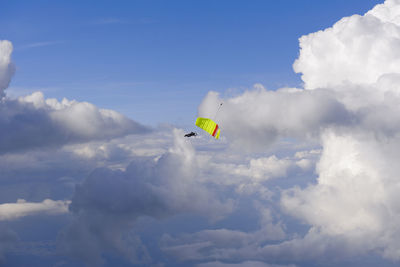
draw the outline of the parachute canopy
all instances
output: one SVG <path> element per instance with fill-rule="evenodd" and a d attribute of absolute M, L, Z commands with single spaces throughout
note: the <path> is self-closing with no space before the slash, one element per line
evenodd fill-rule
<path fill-rule="evenodd" d="M 219 139 L 220 133 L 219 125 L 212 120 L 211 119 L 198 117 L 196 120 L 196 126 L 197 126 L 205 131 L 217 139 Z"/>

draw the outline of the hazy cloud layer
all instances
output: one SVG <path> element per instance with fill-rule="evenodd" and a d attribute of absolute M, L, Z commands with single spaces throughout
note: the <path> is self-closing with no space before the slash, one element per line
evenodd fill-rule
<path fill-rule="evenodd" d="M 240 263 L 226 263 L 215 261 L 216 262 L 212 262 L 201 264 L 195 265 L 198 267 L 295 267 L 295 265 L 283 265 L 267 264 L 262 262 L 252 261 L 247 261 Z"/>
<path fill-rule="evenodd" d="M 13 231 L 5 227 L 1 226 L 0 227 L 0 264 L 5 264 L 6 261 L 5 260 L 4 254 L 14 247 L 18 240 L 17 234 Z"/>
<path fill-rule="evenodd" d="M 27 202 L 23 199 L 19 199 L 16 203 L 6 203 L 0 204 L 0 220 L 14 220 L 26 216 L 40 214 L 60 214 L 68 212 L 68 208 L 70 201 L 55 201 L 50 199 L 46 199 L 42 202 L 38 203 L 31 202 Z"/>
<path fill-rule="evenodd" d="M 213 260 L 224 260 L 238 264 L 247 259 L 260 259 L 269 262 L 277 259 L 266 259 L 255 254 L 259 249 L 261 244 L 273 243 L 284 240 L 288 237 L 285 231 L 285 225 L 275 217 L 276 214 L 271 210 L 264 207 L 265 202 L 255 205 L 259 214 L 258 224 L 261 226 L 258 230 L 245 232 L 246 231 L 224 229 L 206 230 L 190 234 L 183 234 L 176 238 L 166 234 L 161 238 L 161 245 L 164 252 L 182 261 L 200 261 L 208 260 L 212 264 Z"/>
<path fill-rule="evenodd" d="M 217 220 L 232 212 L 233 204 L 231 200 L 221 202 L 212 191 L 197 181 L 198 170 L 203 167 L 198 165 L 193 147 L 183 137 L 184 132 L 175 130 L 175 144 L 169 151 L 157 158 L 137 158 L 124 171 L 104 169 L 97 169 L 80 185 L 76 189 L 70 208 L 76 218 L 75 222 L 65 232 L 63 242 L 65 249 L 74 256 L 83 260 L 90 264 L 100 264 L 102 252 L 109 251 L 123 255 L 133 262 L 149 261 L 144 252 L 132 247 L 123 237 L 134 224 L 139 217 L 146 216 L 157 218 L 165 218 L 181 213 L 193 213 L 201 214 L 213 220 Z"/>

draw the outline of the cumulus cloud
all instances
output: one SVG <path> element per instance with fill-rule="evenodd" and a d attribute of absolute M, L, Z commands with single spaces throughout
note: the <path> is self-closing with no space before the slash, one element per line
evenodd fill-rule
<path fill-rule="evenodd" d="M 305 89 L 285 88 L 274 91 L 265 90 L 261 85 L 256 85 L 255 88 L 237 96 L 223 99 L 215 92 L 210 92 L 205 98 L 199 108 L 199 115 L 212 117 L 220 103 L 225 103 L 217 117 L 223 134 L 242 147 L 263 149 L 280 138 L 285 137 L 305 138 L 319 137 L 322 129 L 345 127 L 352 131 L 358 127 L 362 130 L 374 131 L 378 134 L 390 135 L 399 130 L 398 111 L 400 70 L 400 31 L 398 1 L 390 0 L 377 6 L 363 16 L 357 15 L 343 18 L 330 28 L 300 37 L 300 54 L 294 65 L 295 71 L 302 74 Z"/>
<path fill-rule="evenodd" d="M 400 231 L 398 224 L 399 220 L 398 197 L 399 183 L 396 178 L 400 168 L 396 165 L 398 154 L 397 149 L 400 143 L 399 137 L 382 143 L 373 138 L 369 137 L 338 136 L 328 132 L 324 137 L 324 148 L 322 156 L 317 168 L 319 176 L 318 183 L 304 189 L 296 188 L 286 191 L 282 197 L 282 206 L 288 212 L 316 228 L 320 232 L 328 236 L 346 238 L 348 242 L 368 250 L 374 250 L 381 251 L 386 257 L 398 260 L 399 256 L 397 242 Z"/>
<path fill-rule="evenodd" d="M 60 146 L 71 143 L 79 143 L 97 140 L 112 138 L 130 134 L 145 133 L 149 131 L 147 127 L 135 122 L 112 110 L 101 109 L 87 102 L 83 102 L 71 101 L 64 99 L 60 102 L 55 99 L 45 99 L 41 92 L 36 92 L 30 95 L 16 99 L 4 99 L 0 104 L 0 126 L 2 130 L 0 133 L 0 153 L 25 150 L 40 147 Z"/>
<path fill-rule="evenodd" d="M 11 60 L 11 56 L 13 49 L 12 43 L 6 40 L 0 40 L 0 97 L 1 97 L 5 96 L 4 91 L 8 86 L 15 71 L 15 66 Z"/>
<path fill-rule="evenodd" d="M 365 84 L 371 84 L 377 81 L 382 75 L 390 73 L 398 73 L 400 65 L 400 54 L 398 49 L 400 42 L 400 23 L 399 16 L 400 12 L 398 0 L 387 0 L 384 4 L 378 5 L 363 16 L 355 15 L 341 19 L 330 28 L 304 36 L 300 38 L 300 55 L 294 64 L 294 71 L 301 73 L 306 89 L 325 88 L 335 88 L 346 83 Z"/>
<path fill-rule="evenodd" d="M 330 28 L 300 38 L 300 54 L 294 65 L 295 71 L 302 74 L 305 89 L 286 88 L 275 91 L 269 91 L 258 85 L 240 95 L 223 99 L 216 93 L 210 92 L 199 106 L 200 116 L 212 116 L 221 101 L 225 104 L 218 116 L 222 134 L 241 148 L 265 150 L 275 142 L 284 138 L 295 138 L 302 141 L 315 143 L 321 145 L 321 157 L 316 168 L 317 180 L 307 186 L 298 186 L 282 192 L 281 205 L 284 211 L 310 226 L 309 232 L 302 238 L 297 237 L 275 245 L 259 245 L 258 249 L 242 253 L 243 258 L 259 260 L 264 258 L 289 259 L 296 261 L 321 259 L 330 255 L 359 255 L 373 251 L 393 260 L 400 260 L 398 243 L 400 234 L 399 224 L 398 193 L 399 187 L 397 179 L 400 138 L 399 134 L 400 78 L 400 1 L 388 0 L 365 14 L 343 18 Z M 310 169 L 308 160 L 299 160 L 297 167 Z M 238 254 L 234 252 L 224 256 L 225 260 Z M 248 171 L 254 177 L 258 173 Z"/>
<path fill-rule="evenodd" d="M 307 244 L 311 235 L 319 242 L 352 248 L 346 252 L 363 253 L 376 250 L 386 258 L 400 260 L 398 243 L 400 231 L 398 226 L 399 222 L 398 195 L 399 185 L 397 177 L 399 172 L 397 161 L 399 157 L 399 130 L 398 107 L 400 103 L 399 93 L 400 41 L 400 1 L 387 0 L 362 16 L 355 15 L 341 20 L 331 28 L 305 36 L 300 39 L 301 53 L 294 65 L 295 70 L 302 73 L 306 89 L 327 88 L 335 93 L 339 101 L 356 115 L 357 120 L 343 132 L 338 127 L 324 128 L 321 134 L 322 155 L 316 169 L 318 176 L 317 182 L 303 189 L 296 187 L 286 191 L 282 196 L 282 207 L 289 213 L 312 227 L 309 234 L 302 241 L 296 240 L 300 244 Z"/>
<path fill-rule="evenodd" d="M 19 199 L 16 203 L 6 203 L 0 204 L 0 221 L 5 220 L 14 220 L 26 216 L 40 214 L 47 214 L 51 215 L 56 214 L 62 214 L 68 212 L 68 207 L 71 201 L 60 201 L 62 200 L 55 201 L 50 199 L 46 199 L 41 202 L 37 203 L 33 202 L 27 202 L 23 199 Z"/>

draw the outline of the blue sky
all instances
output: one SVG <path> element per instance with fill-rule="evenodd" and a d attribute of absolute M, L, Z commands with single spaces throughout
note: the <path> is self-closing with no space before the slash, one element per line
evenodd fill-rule
<path fill-rule="evenodd" d="M 2 1 L 0 9 L 0 266 L 45 266 L 64 267 L 73 266 L 236 267 L 397 266 L 400 260 L 400 183 L 398 177 L 400 152 L 400 20 L 400 0 L 356 0 L 152 1 Z M 196 116 L 211 117 L 222 101 L 223 105 L 216 120 L 221 130 L 221 139 L 215 140 L 194 125 Z M 187 131 L 198 131 L 197 137 L 185 138 Z"/>
<path fill-rule="evenodd" d="M 364 13 L 380 1 L 374 0 L 356 0 L 320 1 L 316 0 L 286 1 L 67 1 L 7 1 L 2 3 L 0 21 L 0 38 L 13 41 L 14 49 L 13 57 L 18 69 L 9 89 L 9 94 L 19 95 L 39 89 L 48 97 L 75 99 L 79 101 L 88 101 L 102 107 L 116 110 L 145 124 L 154 125 L 165 122 L 186 126 L 191 123 L 197 112 L 197 105 L 209 90 L 224 92 L 239 92 L 259 82 L 271 90 L 286 86 L 301 86 L 301 79 L 291 68 L 298 55 L 298 37 L 326 28 L 344 16 Z"/>

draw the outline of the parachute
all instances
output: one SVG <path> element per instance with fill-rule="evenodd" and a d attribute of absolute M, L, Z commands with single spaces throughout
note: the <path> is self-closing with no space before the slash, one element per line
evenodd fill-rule
<path fill-rule="evenodd" d="M 196 126 L 197 126 L 205 131 L 217 139 L 219 139 L 220 133 L 219 125 L 212 120 L 207 118 L 198 117 L 196 120 Z"/>

